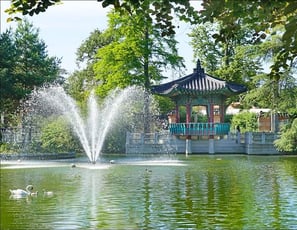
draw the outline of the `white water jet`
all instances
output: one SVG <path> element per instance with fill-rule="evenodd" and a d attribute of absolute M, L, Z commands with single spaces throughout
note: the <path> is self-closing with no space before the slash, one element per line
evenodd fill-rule
<path fill-rule="evenodd" d="M 134 87 L 125 89 L 112 94 L 105 100 L 102 106 L 98 105 L 94 92 L 90 94 L 87 105 L 87 114 L 84 119 L 75 101 L 66 93 L 62 87 L 56 86 L 52 87 L 37 91 L 34 96 L 42 105 L 50 108 L 64 115 L 70 123 L 75 133 L 78 137 L 83 148 L 91 163 L 95 164 L 99 156 L 104 143 L 105 138 L 114 121 L 121 112 L 122 112 L 123 106 L 127 107 L 129 103 L 133 103 L 131 98 L 134 92 L 140 93 L 138 88 L 138 90 Z"/>

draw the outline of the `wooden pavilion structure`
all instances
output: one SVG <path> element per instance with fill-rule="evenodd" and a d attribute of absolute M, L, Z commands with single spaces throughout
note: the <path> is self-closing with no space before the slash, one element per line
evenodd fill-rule
<path fill-rule="evenodd" d="M 212 76 L 205 73 L 203 67 L 202 69 L 199 59 L 197 65 L 192 74 L 186 76 L 170 82 L 158 85 L 152 86 L 152 93 L 165 96 L 171 98 L 175 103 L 175 122 L 169 123 L 169 128 L 170 134 L 178 136 L 186 136 L 186 154 L 192 153 L 191 146 L 191 136 L 209 136 L 209 153 L 214 153 L 214 136 L 220 136 L 228 134 L 230 130 L 230 123 L 224 123 L 224 118 L 226 109 L 225 102 L 228 97 L 245 92 L 248 89 L 243 85 L 232 83 L 226 81 Z M 193 106 L 205 106 L 207 111 L 208 123 L 199 123 L 191 121 L 192 109 Z M 186 123 L 180 123 L 180 116 L 179 107 L 184 105 L 186 108 Z M 214 121 L 215 112 L 219 116 L 219 120 Z M 214 111 L 215 105 L 218 110 Z"/>

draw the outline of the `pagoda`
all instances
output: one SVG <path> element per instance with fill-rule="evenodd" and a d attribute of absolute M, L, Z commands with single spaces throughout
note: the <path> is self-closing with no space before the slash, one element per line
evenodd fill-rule
<path fill-rule="evenodd" d="M 228 82 L 205 73 L 203 67 L 202 69 L 199 59 L 197 65 L 192 74 L 167 83 L 152 86 L 152 93 L 168 97 L 175 103 L 174 119 L 169 125 L 169 130 L 170 134 L 181 137 L 185 137 L 186 141 L 186 154 L 192 153 L 191 146 L 191 142 L 192 136 L 208 136 L 209 144 L 208 153 L 214 153 L 214 136 L 222 136 L 228 134 L 230 130 L 230 123 L 224 123 L 224 119 L 226 108 L 226 99 L 231 96 L 242 93 L 247 91 L 247 89 L 244 85 Z M 197 121 L 191 121 L 192 109 L 193 106 L 205 106 L 207 114 L 208 122 L 206 123 L 197 123 Z M 180 114 L 179 110 L 180 106 L 186 106 L 186 123 L 180 123 Z M 214 120 L 215 115 L 219 119 Z"/>

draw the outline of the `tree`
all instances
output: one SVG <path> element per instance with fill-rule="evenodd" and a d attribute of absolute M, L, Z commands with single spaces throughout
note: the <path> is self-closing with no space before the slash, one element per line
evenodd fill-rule
<path fill-rule="evenodd" d="M 266 74 L 263 69 L 264 64 L 273 63 L 276 59 L 282 48 L 281 34 L 283 27 L 278 27 L 274 28 L 274 32 L 269 35 L 262 36 L 256 43 L 254 37 L 255 31 L 252 24 L 243 24 L 240 20 L 232 23 L 237 25 L 232 36 L 228 33 L 226 36 L 220 35 L 224 29 L 225 25 L 218 21 L 208 22 L 196 26 L 189 35 L 192 39 L 191 43 L 194 49 L 194 55 L 200 58 L 207 72 L 214 75 L 229 81 L 233 81 L 247 85 L 249 90 L 246 94 L 240 96 L 242 104 L 245 108 L 249 108 L 253 106 L 269 108 L 284 112 L 296 103 L 296 81 L 293 76 L 294 72 L 293 66 L 289 69 L 280 74 L 273 77 L 269 74 Z M 283 97 L 290 96 L 286 99 Z"/>
<path fill-rule="evenodd" d="M 275 140 L 274 144 L 279 151 L 288 152 L 297 152 L 297 118 L 295 118 L 292 123 L 292 124 L 284 126 L 282 129 L 282 134 L 280 138 L 280 139 Z"/>
<path fill-rule="evenodd" d="M 17 53 L 15 45 L 13 38 L 13 33 L 11 29 L 6 31 L 0 35 L 0 83 L 1 81 L 0 87 L 1 91 L 0 104 L 0 110 L 3 116 L 6 111 L 12 111 L 16 108 L 17 104 L 17 98 L 15 98 L 14 89 L 14 84 L 15 80 L 14 75 L 14 68 L 16 61 L 17 57 Z"/>
<path fill-rule="evenodd" d="M 69 125 L 64 119 L 60 117 L 56 117 L 55 119 L 49 119 L 46 124 L 42 127 L 41 134 L 41 147 L 43 152 L 66 153 L 64 152 L 74 151 L 78 151 L 83 152 L 82 148 L 78 145 L 78 140 L 74 137 L 72 133 Z"/>
<path fill-rule="evenodd" d="M 231 36 L 218 40 L 216 38 L 217 34 L 224 26 L 216 22 L 212 23 L 206 22 L 208 23 L 201 24 L 195 27 L 189 35 L 192 39 L 191 44 L 194 50 L 194 56 L 200 59 L 207 72 L 224 79 L 228 81 L 240 83 L 249 85 L 249 89 L 255 87 L 252 83 L 251 78 L 261 72 L 261 61 L 260 63 L 261 56 L 257 56 L 257 47 L 251 44 L 250 34 L 253 32 L 242 25 L 239 26 L 236 33 Z"/>
<path fill-rule="evenodd" d="M 39 37 L 39 33 L 38 29 L 34 28 L 33 25 L 26 20 L 23 20 L 18 26 L 15 32 L 10 29 L 0 35 L 0 42 L 0 70 L 1 86 L 0 84 L 1 92 L 1 105 L 0 107 L 1 113 L 10 114 L 16 110 L 21 100 L 25 98 L 36 87 L 38 87 L 46 83 L 50 83 L 58 80 L 61 81 L 61 77 L 60 60 L 55 57 L 51 57 L 47 54 L 46 45 Z"/>
<path fill-rule="evenodd" d="M 85 94 L 96 86 L 98 82 L 95 80 L 94 65 L 99 60 L 96 56 L 98 49 L 102 48 L 107 45 L 110 44 L 113 38 L 97 29 L 91 32 L 89 37 L 83 42 L 77 50 L 76 55 L 77 56 L 76 60 L 78 66 L 82 66 L 85 68 L 76 71 L 68 77 L 65 87 L 70 95 L 78 101 L 85 101 L 87 95 Z"/>
<path fill-rule="evenodd" d="M 202 3 L 203 9 L 200 13 L 200 20 L 204 22 L 210 22 L 217 21 L 221 22 L 224 27 L 216 35 L 216 40 L 224 39 L 224 38 L 236 33 L 238 29 L 238 23 L 251 25 L 249 27 L 254 29 L 253 37 L 255 43 L 266 38 L 266 35 L 275 33 L 275 27 L 283 26 L 284 30 L 281 34 L 281 41 L 282 41 L 280 50 L 271 66 L 270 76 L 277 79 L 280 74 L 288 70 L 292 65 L 296 65 L 297 45 L 296 40 L 297 8 L 297 1 L 280 1 L 276 0 L 270 1 L 263 0 L 257 1 L 251 1 L 245 0 L 241 1 L 233 0 L 225 1 L 209 0 Z"/>
<path fill-rule="evenodd" d="M 97 54 L 98 62 L 93 66 L 96 74 L 96 79 L 100 84 L 96 91 L 101 95 L 105 95 L 111 89 L 115 87 L 123 88 L 132 85 L 138 85 L 143 87 L 148 90 L 153 81 L 157 82 L 164 78 L 161 71 L 167 68 L 179 69 L 183 67 L 182 58 L 178 56 L 176 46 L 177 43 L 173 36 L 169 38 L 160 37 L 160 30 L 153 27 L 152 23 L 148 21 L 146 12 L 137 14 L 131 17 L 127 14 L 125 15 L 114 12 L 109 14 L 109 23 L 108 28 L 104 33 L 113 35 L 113 42 L 99 49 Z M 149 10 L 150 1 L 148 0 L 143 2 Z"/>
<path fill-rule="evenodd" d="M 97 29 L 94 30 L 94 31 L 90 33 L 89 37 L 81 44 L 76 53 L 77 58 L 76 59 L 78 65 L 85 63 L 87 65 L 92 64 L 98 61 L 97 57 L 96 56 L 98 49 L 102 48 L 107 45 L 111 43 L 113 41 L 113 37 L 112 34 L 107 34 Z"/>
<path fill-rule="evenodd" d="M 282 24 L 286 31 L 282 34 L 283 48 L 272 67 L 271 74 L 277 73 L 283 69 L 287 69 L 294 62 L 296 62 L 297 49 L 296 36 L 297 12 L 297 2 L 288 0 L 281 1 L 277 0 L 270 1 L 264 0 L 254 1 L 244 0 L 240 1 L 236 0 L 221 1 L 215 0 L 202 0 L 203 11 L 198 13 L 190 4 L 190 0 L 153 0 L 148 17 L 151 21 L 155 17 L 157 26 L 162 29 L 162 35 L 171 35 L 175 33 L 172 15 L 174 11 L 182 20 L 187 20 L 195 24 L 202 20 L 203 22 L 217 20 L 222 22 L 225 26 L 220 32 L 217 37 L 219 39 L 233 34 L 236 29 L 236 21 L 243 21 L 243 23 L 252 24 L 255 30 L 254 37 L 256 42 L 258 40 L 273 27 Z M 46 0 L 42 1 L 36 0 L 12 0 L 10 8 L 5 11 L 11 15 L 20 12 L 24 15 L 28 14 L 31 16 L 47 10 L 51 6 L 60 2 L 60 0 Z M 144 12 L 148 9 L 143 6 L 143 0 L 98 0 L 105 7 L 112 5 L 118 12 L 131 13 L 131 17 L 136 12 Z M 19 20 L 20 18 L 16 16 L 8 19 L 10 20 Z"/>
<path fill-rule="evenodd" d="M 196 11 L 190 4 L 190 0 L 153 0 L 148 17 L 151 22 L 154 17 L 156 19 L 155 24 L 158 28 L 162 29 L 162 36 L 175 34 L 175 27 L 172 21 L 173 17 L 173 12 L 178 15 L 184 20 L 194 20 L 196 16 Z M 61 0 L 12 0 L 10 8 L 7 9 L 6 12 L 11 15 L 19 13 L 22 13 L 22 15 L 28 15 L 32 16 L 46 11 L 50 6 L 61 3 Z M 98 2 L 102 2 L 102 7 L 106 7 L 112 5 L 116 11 L 125 14 L 130 13 L 132 17 L 136 11 L 139 13 L 147 11 L 147 7 L 143 5 L 143 0 L 97 0 Z M 14 20 L 21 20 L 21 18 L 17 16 L 13 16 L 8 19 L 9 21 Z"/>
<path fill-rule="evenodd" d="M 237 114 L 232 117 L 231 124 L 231 130 L 236 130 L 237 127 L 239 127 L 241 132 L 250 132 L 257 131 L 258 129 L 257 120 L 257 116 L 255 113 L 247 112 L 242 112 L 238 114 Z"/>
<path fill-rule="evenodd" d="M 18 56 L 17 62 L 15 68 L 15 73 L 18 77 L 18 81 L 20 97 L 22 97 L 30 92 L 34 89 L 32 88 L 40 86 L 44 84 L 53 82 L 59 78 L 59 74 L 60 68 L 59 69 L 60 60 L 55 57 L 49 57 L 46 49 L 47 47 L 43 40 L 39 39 L 39 30 L 33 27 L 33 25 L 26 20 L 19 24 L 15 32 L 15 43 L 17 48 Z"/>
<path fill-rule="evenodd" d="M 165 38 L 160 35 L 161 30 L 153 26 L 152 22 L 148 16 L 151 4 L 151 0 L 146 0 L 141 3 L 143 8 L 148 10 L 143 12 L 134 11 L 132 16 L 128 14 L 113 12 L 109 14 L 109 24 L 106 34 L 112 34 L 113 38 L 113 42 L 98 50 L 97 57 L 99 60 L 94 66 L 97 81 L 99 85 L 96 90 L 99 95 L 104 96 L 112 89 L 116 87 L 123 88 L 133 85 L 137 85 L 142 87 L 149 92 L 152 82 L 158 82 L 164 78 L 162 71 L 167 68 L 178 69 L 183 67 L 182 58 L 178 55 L 176 47 L 177 43 L 173 36 Z M 150 114 L 148 103 L 145 103 L 144 114 L 144 124 L 149 125 L 149 115 Z M 150 130 L 148 126 L 143 128 L 146 133 Z M 148 101 L 148 95 L 143 99 Z"/>

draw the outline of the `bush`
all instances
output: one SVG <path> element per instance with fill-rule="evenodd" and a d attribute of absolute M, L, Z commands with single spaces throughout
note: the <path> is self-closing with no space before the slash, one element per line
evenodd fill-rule
<path fill-rule="evenodd" d="M 51 152 L 60 153 L 65 152 L 76 151 L 80 148 L 79 147 L 76 142 L 78 142 L 74 136 L 71 131 L 71 129 L 68 124 L 65 120 L 61 118 L 57 118 L 56 120 L 48 122 L 42 129 L 41 132 L 42 132 L 41 137 L 41 151 L 44 152 Z"/>
<path fill-rule="evenodd" d="M 297 118 L 295 118 L 292 123 L 281 128 L 281 135 L 280 139 L 275 140 L 274 144 L 279 151 L 286 152 L 297 152 Z"/>
<path fill-rule="evenodd" d="M 241 113 L 234 115 L 231 120 L 231 130 L 236 130 L 238 126 L 239 127 L 241 132 L 250 132 L 257 131 L 258 129 L 257 115 L 255 113 L 247 112 L 241 112 Z"/>

